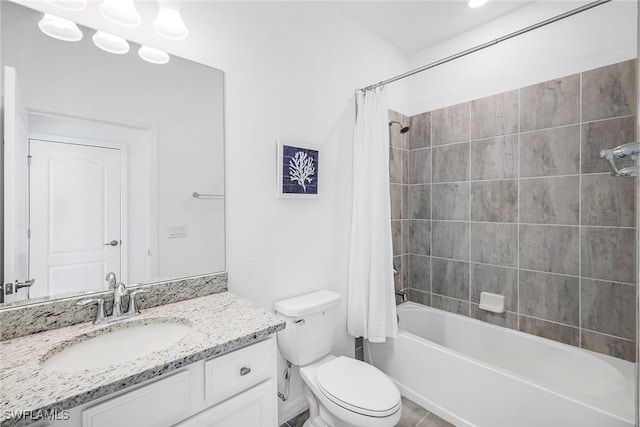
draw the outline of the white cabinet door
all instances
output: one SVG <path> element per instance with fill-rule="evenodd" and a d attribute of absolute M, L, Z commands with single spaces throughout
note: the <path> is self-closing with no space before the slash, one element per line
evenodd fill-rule
<path fill-rule="evenodd" d="M 200 413 L 176 425 L 175 427 L 269 427 L 277 426 L 277 405 L 275 399 L 275 380 L 271 379 L 260 384 L 242 393 Z"/>
<path fill-rule="evenodd" d="M 183 371 L 161 379 L 132 391 L 89 407 L 82 411 L 82 427 L 158 427 L 171 425 L 188 415 L 190 400 L 190 382 L 189 371 Z"/>

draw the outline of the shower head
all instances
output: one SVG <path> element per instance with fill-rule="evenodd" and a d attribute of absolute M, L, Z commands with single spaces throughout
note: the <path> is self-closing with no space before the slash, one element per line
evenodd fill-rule
<path fill-rule="evenodd" d="M 400 127 L 400 133 L 403 134 L 409 131 L 411 127 L 407 126 L 403 126 L 399 121 L 390 121 L 389 124 L 390 128 L 393 124 L 398 124 Z"/>

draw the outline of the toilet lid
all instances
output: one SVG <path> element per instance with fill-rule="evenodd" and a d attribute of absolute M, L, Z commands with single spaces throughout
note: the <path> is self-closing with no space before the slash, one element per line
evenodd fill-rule
<path fill-rule="evenodd" d="M 354 412 L 375 417 L 383 417 L 393 414 L 399 407 L 401 398 L 398 390 L 394 383 L 382 372 L 376 368 L 364 362 L 355 359 L 344 357 L 338 357 L 317 368 L 316 377 L 321 390 L 325 396 L 335 403 Z"/>

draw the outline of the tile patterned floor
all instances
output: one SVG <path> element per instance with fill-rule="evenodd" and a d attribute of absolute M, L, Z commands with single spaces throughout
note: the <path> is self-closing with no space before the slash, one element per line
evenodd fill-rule
<path fill-rule="evenodd" d="M 403 406 L 401 420 L 395 427 L 454 427 L 454 425 L 433 414 L 412 401 L 404 397 L 402 397 Z"/>
<path fill-rule="evenodd" d="M 402 411 L 402 415 L 400 420 L 396 427 L 454 427 L 452 424 L 436 416 L 407 398 L 402 397 L 403 406 Z M 301 427 L 308 418 L 309 414 L 308 410 L 283 424 L 279 427 Z"/>

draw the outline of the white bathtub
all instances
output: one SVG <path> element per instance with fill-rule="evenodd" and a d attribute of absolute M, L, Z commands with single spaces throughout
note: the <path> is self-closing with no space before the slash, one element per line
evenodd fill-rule
<path fill-rule="evenodd" d="M 400 337 L 383 344 L 368 344 L 367 356 L 370 362 L 393 378 L 402 394 L 439 416 L 459 426 L 533 426 L 537 427 L 558 426 L 634 426 L 634 364 L 625 361 L 472 319 L 409 302 L 398 306 Z"/>

